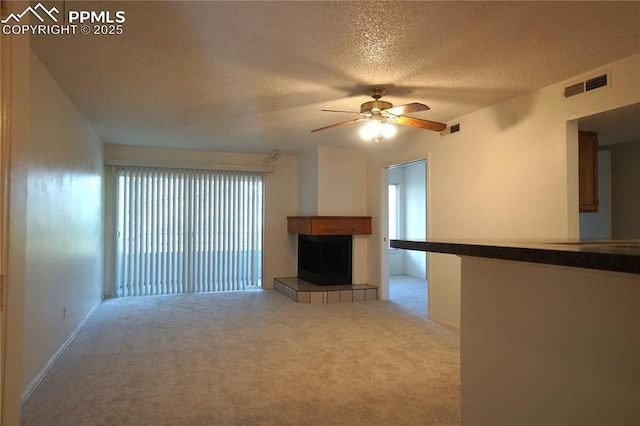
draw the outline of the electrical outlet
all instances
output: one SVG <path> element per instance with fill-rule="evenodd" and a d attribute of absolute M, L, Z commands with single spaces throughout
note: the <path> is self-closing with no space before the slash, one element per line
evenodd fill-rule
<path fill-rule="evenodd" d="M 64 321 L 67 317 L 67 309 L 65 306 L 63 309 L 63 319 Z"/>

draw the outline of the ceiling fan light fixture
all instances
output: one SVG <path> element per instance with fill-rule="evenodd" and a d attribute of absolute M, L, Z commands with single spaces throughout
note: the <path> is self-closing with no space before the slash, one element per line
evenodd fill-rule
<path fill-rule="evenodd" d="M 393 138 L 397 131 L 396 127 L 393 124 L 386 122 L 382 124 L 382 134 L 383 138 L 388 139 Z"/>
<path fill-rule="evenodd" d="M 369 120 L 360 130 L 360 135 L 364 140 L 371 141 L 378 141 L 381 139 L 389 139 L 395 136 L 397 131 L 396 127 L 392 124 L 382 120 L 373 118 Z"/>
<path fill-rule="evenodd" d="M 378 120 L 374 119 L 370 119 L 360 130 L 360 135 L 363 139 L 368 141 L 373 140 L 379 139 L 382 135 L 382 130 L 383 124 Z"/>
<path fill-rule="evenodd" d="M 390 102 L 383 101 L 379 99 L 387 92 L 384 88 L 374 87 L 369 90 L 369 94 L 375 100 L 362 103 L 360 107 L 360 112 L 322 109 L 326 112 L 353 113 L 359 114 L 359 118 L 345 121 L 311 130 L 311 132 L 316 132 L 333 128 L 344 125 L 364 121 L 368 122 L 360 129 L 360 134 L 363 139 L 370 141 L 377 141 L 394 137 L 396 133 L 396 129 L 395 124 L 415 127 L 417 128 L 441 132 L 447 128 L 446 124 L 407 116 L 405 114 L 424 111 L 431 109 L 426 105 L 418 102 L 414 102 L 394 107 Z"/>

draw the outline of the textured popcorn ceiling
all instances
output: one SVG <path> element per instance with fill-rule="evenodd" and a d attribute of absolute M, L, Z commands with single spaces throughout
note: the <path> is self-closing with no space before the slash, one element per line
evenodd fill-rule
<path fill-rule="evenodd" d="M 65 2 L 66 9 L 125 10 L 124 36 L 83 35 L 31 37 L 34 51 L 106 143 L 250 152 L 293 151 L 320 144 L 361 145 L 357 133 L 360 123 L 312 134 L 309 130 L 353 118 L 347 114 L 320 112 L 324 109 L 358 110 L 361 103 L 368 100 L 367 87 L 381 84 L 389 90 L 384 99 L 396 105 L 416 101 L 428 104 L 432 110 L 413 114 L 418 118 L 445 122 L 480 108 L 546 86 L 640 51 L 640 2 L 221 2 Z M 403 127 L 397 137 L 413 137 L 427 131 Z"/>

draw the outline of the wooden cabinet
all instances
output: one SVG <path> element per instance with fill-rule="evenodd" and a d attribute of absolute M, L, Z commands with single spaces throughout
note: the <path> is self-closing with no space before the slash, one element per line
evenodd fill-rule
<path fill-rule="evenodd" d="M 371 234 L 371 217 L 355 216 L 297 216 L 295 217 L 287 217 L 288 223 L 288 233 L 308 235 L 366 235 Z"/>
<path fill-rule="evenodd" d="M 597 133 L 591 132 L 581 132 L 579 134 L 579 212 L 598 212 L 598 144 Z"/>

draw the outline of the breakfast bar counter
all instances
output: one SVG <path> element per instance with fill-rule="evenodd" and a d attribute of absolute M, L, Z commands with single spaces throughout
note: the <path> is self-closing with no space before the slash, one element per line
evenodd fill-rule
<path fill-rule="evenodd" d="M 463 256 L 468 256 L 566 266 L 640 274 L 640 240 L 547 240 L 520 242 L 492 241 L 482 240 L 449 240 L 445 241 L 429 240 L 391 240 L 390 246 L 394 248 L 452 254 Z"/>
<path fill-rule="evenodd" d="M 637 241 L 531 241 L 518 243 L 478 241 L 419 241 L 391 240 L 391 247 L 456 255 L 460 257 L 461 410 L 462 424 L 640 424 L 640 245 Z"/>

